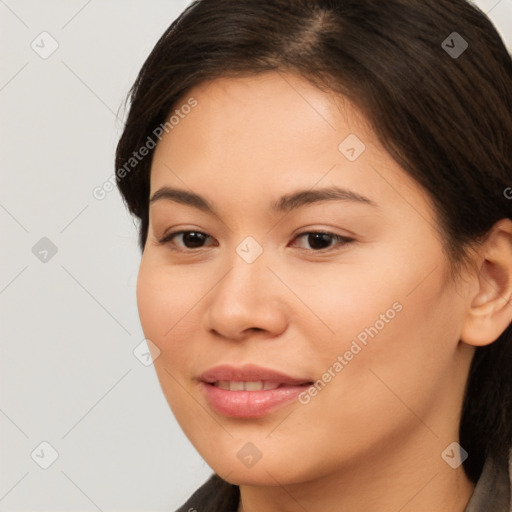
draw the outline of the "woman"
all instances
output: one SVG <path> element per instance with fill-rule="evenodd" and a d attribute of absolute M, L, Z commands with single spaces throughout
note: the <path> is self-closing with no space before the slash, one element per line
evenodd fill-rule
<path fill-rule="evenodd" d="M 116 154 L 118 186 L 131 212 L 139 219 L 141 256 L 137 295 L 141 324 L 155 356 L 154 364 L 164 394 L 181 428 L 215 473 L 179 511 L 406 511 L 510 511 L 512 290 L 512 60 L 495 29 L 483 13 L 465 0 L 205 0 L 193 3 L 163 35 L 144 64 L 132 90 L 130 111 Z"/>

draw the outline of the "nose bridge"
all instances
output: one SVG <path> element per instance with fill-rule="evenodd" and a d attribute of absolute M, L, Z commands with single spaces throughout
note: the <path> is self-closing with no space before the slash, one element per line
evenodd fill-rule
<path fill-rule="evenodd" d="M 248 329 L 256 329 L 269 331 L 280 331 L 286 324 L 286 316 L 278 295 L 280 287 L 273 283 L 275 277 L 267 266 L 269 262 L 269 255 L 259 243 L 251 237 L 247 237 L 236 248 L 228 263 L 230 268 L 217 285 L 210 300 L 208 319 L 210 328 L 227 337 L 237 338 Z"/>
<path fill-rule="evenodd" d="M 248 237 L 236 247 L 233 255 L 229 260 L 230 270 L 219 284 L 219 291 L 223 298 L 228 300 L 235 299 L 240 306 L 247 305 L 258 302 L 260 296 L 265 295 L 269 298 L 269 278 L 272 274 L 267 267 L 268 261 L 268 256 L 261 245 L 252 237 Z"/>

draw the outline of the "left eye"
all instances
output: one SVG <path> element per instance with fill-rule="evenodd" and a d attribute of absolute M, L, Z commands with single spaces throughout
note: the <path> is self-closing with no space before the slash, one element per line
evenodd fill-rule
<path fill-rule="evenodd" d="M 349 243 L 353 241 L 353 239 L 332 233 L 326 232 L 309 232 L 298 235 L 294 240 L 302 239 L 306 240 L 307 244 L 315 251 L 325 250 L 333 247 L 332 241 L 337 243 L 334 245 L 344 245 Z M 307 249 L 309 248 L 305 247 Z"/>

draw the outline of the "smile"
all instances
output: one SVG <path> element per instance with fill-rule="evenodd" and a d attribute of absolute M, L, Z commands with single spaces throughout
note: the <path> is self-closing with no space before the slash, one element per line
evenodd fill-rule
<path fill-rule="evenodd" d="M 277 389 L 277 388 L 281 387 L 290 386 L 288 384 L 270 381 L 217 381 L 212 383 L 215 386 L 222 389 L 232 391 L 256 391 Z"/>

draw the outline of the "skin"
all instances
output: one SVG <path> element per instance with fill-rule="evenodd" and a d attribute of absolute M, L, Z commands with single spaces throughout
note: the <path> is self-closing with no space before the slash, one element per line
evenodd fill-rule
<path fill-rule="evenodd" d="M 154 364 L 164 395 L 185 434 L 214 471 L 241 489 L 240 511 L 359 511 L 401 512 L 463 511 L 474 489 L 460 466 L 453 470 L 440 455 L 458 436 L 462 396 L 475 346 L 492 343 L 511 322 L 512 224 L 507 218 L 497 223 L 486 243 L 473 256 L 475 272 L 467 272 L 459 283 L 449 279 L 449 268 L 437 228 L 437 223 L 426 194 L 387 154 L 363 117 L 347 100 L 322 92 L 300 77 L 271 72 L 252 77 L 216 79 L 193 88 L 181 102 L 193 96 L 199 104 L 157 144 L 151 171 L 151 196 L 164 185 L 198 193 L 215 206 L 216 215 L 165 198 L 151 203 L 149 232 L 140 267 L 137 290 L 138 309 L 144 333 L 161 351 Z M 350 346 L 352 341 L 364 328 L 373 325 L 396 301 L 403 307 L 306 406 L 295 400 L 265 416 L 252 419 L 229 418 L 212 410 L 200 391 L 199 375 L 211 366 L 227 363 L 238 366 L 249 362 L 309 380 L 319 379 Z M 284 214 L 273 212 L 269 206 L 282 196 L 303 189 L 317 189 L 334 185 L 347 188 L 374 201 L 377 206 L 350 201 L 331 200 L 313 203 Z M 258 241 L 264 252 L 250 265 L 236 253 L 237 246 L 249 235 Z M 337 146 L 350 134 L 356 134 L 367 148 L 355 161 L 349 161 Z M 305 233 L 322 230 L 355 239 L 346 245 L 329 238 L 319 253 Z M 199 231 L 208 235 L 199 250 L 179 236 L 159 244 L 165 234 L 181 230 Z M 262 453 L 262 458 L 248 469 L 236 454 L 249 441 Z"/>

